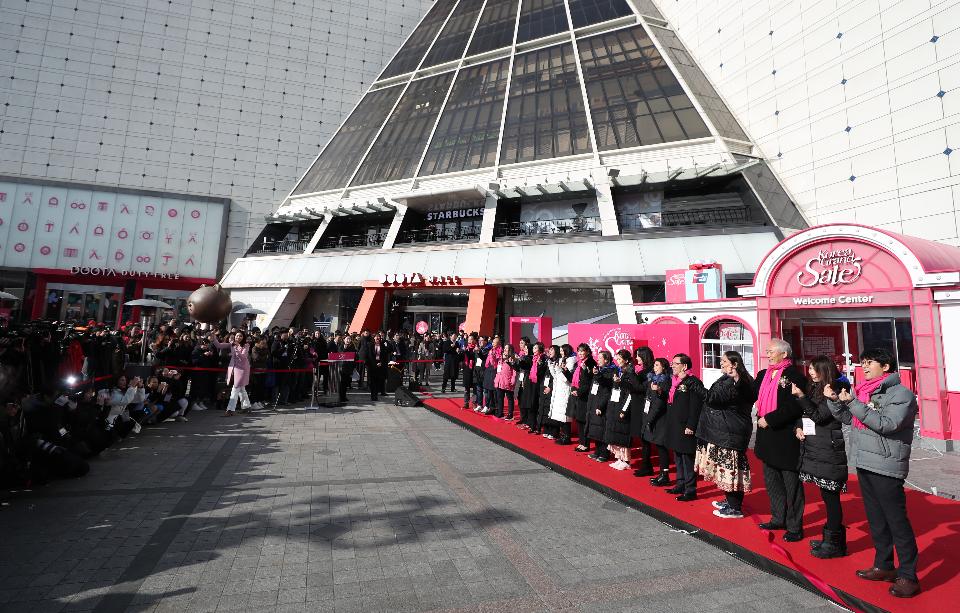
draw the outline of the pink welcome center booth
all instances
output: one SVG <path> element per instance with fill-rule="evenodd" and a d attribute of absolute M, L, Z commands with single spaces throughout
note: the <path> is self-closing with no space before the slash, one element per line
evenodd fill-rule
<path fill-rule="evenodd" d="M 954 450 L 960 435 L 960 248 L 856 224 L 833 224 L 814 227 L 794 234 L 774 247 L 762 260 L 751 284 L 739 287 L 739 297 L 723 297 L 722 267 L 714 265 L 719 275 L 719 298 L 704 298 L 703 288 L 690 288 L 689 283 L 704 283 L 703 264 L 691 266 L 695 274 L 667 271 L 667 296 L 678 302 L 633 304 L 633 310 L 619 308 L 620 325 L 569 325 L 569 342 L 587 342 L 599 349 L 648 344 L 659 358 L 681 351 L 693 357 L 695 369 L 708 385 L 720 376 L 719 360 L 725 350 L 738 350 L 754 373 L 765 367 L 762 350 L 771 337 L 782 337 L 792 345 L 795 360 L 804 364 L 817 355 L 829 355 L 854 382 L 862 381 L 859 352 L 882 345 L 896 351 L 903 381 L 918 394 L 920 408 L 919 434 L 938 450 Z M 688 286 L 671 292 L 670 284 Z M 663 332 L 675 326 L 674 334 Z M 638 324 L 624 322 L 635 318 Z"/>

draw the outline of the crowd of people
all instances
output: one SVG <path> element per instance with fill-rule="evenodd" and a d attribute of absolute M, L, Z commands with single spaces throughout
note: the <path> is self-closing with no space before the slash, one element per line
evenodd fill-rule
<path fill-rule="evenodd" d="M 594 354 L 587 344 L 549 346 L 522 338 L 516 350 L 498 337 L 453 335 L 441 344 L 444 359 L 444 389 L 450 374 L 462 371 L 463 409 L 485 414 L 565 446 L 577 442 L 573 450 L 622 472 L 632 468 L 635 477 L 650 477 L 648 486 L 663 488 L 683 503 L 696 502 L 698 478 L 710 483 L 724 493 L 724 500 L 711 502 L 713 515 L 723 519 L 744 519 L 744 495 L 753 489 L 753 476 L 747 454 L 755 432 L 754 454 L 761 460 L 771 519 L 761 524 L 763 529 L 782 532 L 784 542 L 803 540 L 804 481 L 818 487 L 828 516 L 820 539 L 810 540 L 810 556 L 823 559 L 848 555 L 840 494 L 845 491 L 851 465 L 856 471 L 876 553 L 873 567 L 856 572 L 864 580 L 892 582 L 891 595 L 910 598 L 919 592 L 916 540 L 906 510 L 904 483 L 908 470 L 917 406 L 916 396 L 900 382 L 895 355 L 885 349 L 867 350 L 860 357 L 864 380 L 854 388 L 829 357 L 820 356 L 810 361 L 805 372 L 793 363 L 790 343 L 774 338 L 765 350 L 769 366 L 753 377 L 736 351 L 726 351 L 721 361 L 722 376 L 707 388 L 692 372 L 693 362 L 687 354 L 656 358 L 649 347 Z M 844 437 L 843 425 L 850 425 L 850 456 Z M 630 456 L 639 447 L 639 458 Z"/>
<path fill-rule="evenodd" d="M 826 355 L 812 360 L 804 371 L 792 363 L 790 343 L 774 338 L 766 349 L 768 367 L 753 378 L 738 352 L 726 351 L 721 362 L 722 376 L 707 388 L 694 374 L 690 356 L 655 357 L 649 347 L 594 354 L 587 344 L 550 346 L 523 337 L 515 348 L 496 335 L 490 337 L 460 332 L 445 335 L 394 332 L 331 333 L 295 328 L 204 330 L 199 326 L 169 321 L 146 331 L 131 323 L 115 331 L 92 322 L 83 327 L 36 323 L 17 329 L 0 329 L 0 388 L 5 408 L 0 417 L 0 486 L 84 475 L 89 468 L 86 460 L 145 427 L 165 421 L 186 422 L 190 412 L 222 408 L 224 416 L 303 400 L 318 392 L 332 391 L 345 401 L 348 388 L 366 386 L 374 402 L 384 395 L 391 372 L 417 389 L 430 388 L 432 376 L 440 380 L 440 392 L 462 393 L 462 408 L 515 424 L 518 428 L 568 446 L 594 460 L 634 475 L 688 503 L 696 501 L 698 478 L 714 484 L 726 497 L 712 503 L 714 516 L 742 520 L 744 496 L 754 485 L 747 453 L 755 432 L 754 454 L 761 462 L 772 517 L 760 527 L 782 532 L 785 542 L 803 539 L 804 481 L 817 485 L 828 515 L 821 538 L 810 541 L 810 555 L 821 559 L 848 555 L 840 494 L 845 491 L 851 464 L 856 471 L 876 554 L 873 567 L 857 572 L 863 579 L 890 582 L 893 596 L 908 597 L 918 594 L 916 541 L 906 511 L 904 483 L 908 470 L 917 400 L 900 382 L 895 356 L 881 348 L 860 355 L 864 381 L 854 388 Z M 145 354 L 149 363 L 142 375 L 126 374 Z M 850 456 L 842 426 L 849 424 Z"/>
<path fill-rule="evenodd" d="M 172 320 L 145 329 L 131 322 L 115 330 L 90 320 L 85 326 L 38 321 L 15 327 L 0 322 L 0 434 L 0 486 L 21 486 L 55 479 L 83 476 L 89 469 L 88 460 L 123 439 L 161 422 L 188 422 L 191 411 L 218 410 L 226 417 L 268 406 L 281 406 L 298 402 L 331 389 L 331 368 L 342 369 L 341 399 L 345 399 L 347 387 L 362 387 L 366 375 L 374 398 L 384 381 L 371 356 L 369 369 L 361 361 L 377 335 L 340 333 L 326 334 L 316 330 L 278 327 L 267 330 L 206 330 L 204 326 Z M 433 347 L 437 339 L 395 335 L 389 345 L 383 345 L 384 366 L 405 356 L 409 347 Z M 332 351 L 350 358 L 332 365 L 326 361 Z M 417 379 L 429 380 L 431 368 L 418 369 Z"/>

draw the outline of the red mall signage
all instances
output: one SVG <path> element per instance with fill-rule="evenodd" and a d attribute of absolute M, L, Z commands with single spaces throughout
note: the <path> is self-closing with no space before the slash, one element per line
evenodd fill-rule
<path fill-rule="evenodd" d="M 379 280 L 383 285 L 412 286 L 422 286 L 426 285 L 439 286 L 458 286 L 463 284 L 462 278 L 456 275 L 438 276 L 425 276 L 420 273 L 392 273 L 382 275 Z"/>

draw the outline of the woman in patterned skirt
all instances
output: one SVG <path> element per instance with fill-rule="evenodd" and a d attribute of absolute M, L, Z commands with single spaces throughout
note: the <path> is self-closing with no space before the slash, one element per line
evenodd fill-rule
<path fill-rule="evenodd" d="M 836 365 L 831 358 L 821 355 L 813 359 L 808 366 L 809 384 L 806 391 L 793 385 L 792 392 L 803 409 L 802 427 L 796 429 L 796 436 L 802 443 L 799 471 L 801 481 L 813 483 L 820 489 L 826 510 L 826 522 L 822 532 L 823 540 L 810 540 L 812 556 L 825 559 L 845 556 L 847 552 L 846 535 L 840 498 L 840 493 L 845 491 L 848 474 L 848 461 L 841 424 L 831 412 L 824 394 L 824 389 L 828 384 L 836 391 L 850 386 L 849 381 L 840 375 Z"/>
<path fill-rule="evenodd" d="M 709 389 L 696 433 L 698 440 L 694 469 L 706 480 L 711 481 L 727 495 L 725 501 L 713 501 L 714 515 L 723 518 L 738 519 L 743 517 L 742 504 L 745 493 L 751 491 L 751 475 L 746 453 L 752 429 L 751 410 L 756 399 L 753 379 L 744 367 L 741 355 L 734 351 L 727 351 L 721 360 L 722 375 Z"/>

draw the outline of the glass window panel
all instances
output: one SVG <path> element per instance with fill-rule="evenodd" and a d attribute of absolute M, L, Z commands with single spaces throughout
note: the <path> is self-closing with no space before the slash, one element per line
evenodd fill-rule
<path fill-rule="evenodd" d="M 518 43 L 536 39 L 558 33 L 568 29 L 568 22 L 563 0 L 523 0 L 518 26 L 517 39 Z"/>
<path fill-rule="evenodd" d="M 421 171 L 421 176 L 479 168 L 479 159 L 468 159 L 467 152 L 471 143 L 487 146 L 495 150 L 498 136 L 510 59 L 503 59 L 466 68 L 460 71 L 452 90 L 439 125 L 427 151 Z M 452 155 L 446 155 L 451 151 L 457 151 Z"/>
<path fill-rule="evenodd" d="M 632 14 L 630 8 L 625 0 L 570 0 L 569 5 L 574 29 Z"/>
<path fill-rule="evenodd" d="M 584 77 L 589 85 L 589 102 L 599 147 L 603 150 L 607 150 L 708 136 L 709 132 L 676 78 L 662 62 L 662 58 L 641 26 L 580 39 L 578 43 Z M 601 128 L 607 123 L 611 124 L 609 131 Z M 687 109 L 674 114 L 671 109 Z"/>
<path fill-rule="evenodd" d="M 721 135 L 732 138 L 747 140 L 745 133 L 698 66 L 694 63 L 687 53 L 683 45 L 673 31 L 661 28 L 655 28 L 656 36 L 661 42 L 667 54 L 672 57 L 679 73 L 684 79 L 689 88 L 698 99 L 705 114 L 709 117 L 716 128 Z M 689 127 L 685 125 L 685 129 L 690 136 Z M 671 95 L 680 92 L 667 92 Z M 704 132 L 703 136 L 710 135 Z"/>
<path fill-rule="evenodd" d="M 488 0 L 476 29 L 467 55 L 473 55 L 509 46 L 512 42 L 516 19 L 516 11 L 518 4 L 518 0 Z"/>
<path fill-rule="evenodd" d="M 453 72 L 415 81 L 410 84 L 358 172 L 353 185 L 384 182 L 413 176 L 450 84 Z"/>
<path fill-rule="evenodd" d="M 462 55 L 478 17 L 483 0 L 461 0 L 427 55 L 421 67 L 428 67 L 459 59 Z"/>
<path fill-rule="evenodd" d="M 294 191 L 295 195 L 345 187 L 364 154 L 402 91 L 402 85 L 368 92 L 305 175 Z"/>
<path fill-rule="evenodd" d="M 454 7 L 456 0 L 438 0 L 406 41 L 380 76 L 381 79 L 400 75 L 414 70 L 427 51 L 441 27 Z"/>
<path fill-rule="evenodd" d="M 589 137 L 572 47 L 568 43 L 517 55 L 514 61 L 514 73 L 508 105 L 507 119 L 504 128 L 505 139 L 500 161 L 505 164 L 590 152 Z M 521 136 L 519 142 L 512 140 L 517 133 Z"/>

